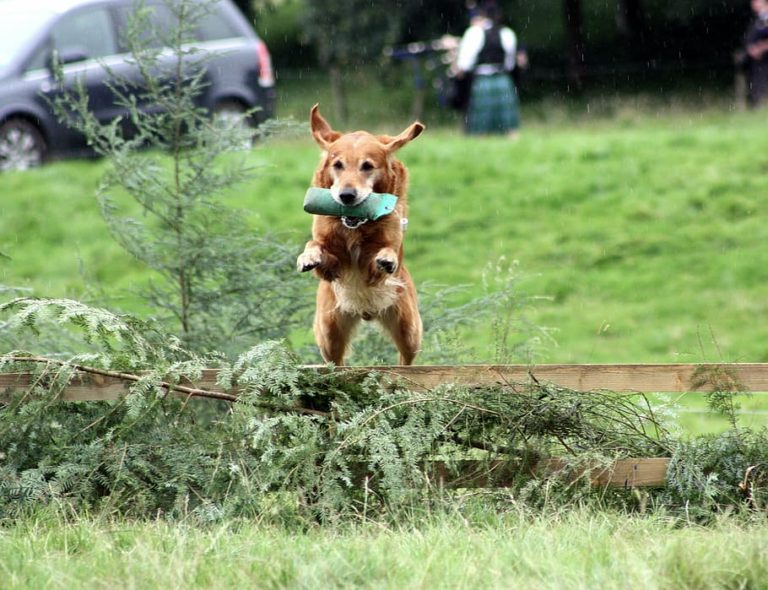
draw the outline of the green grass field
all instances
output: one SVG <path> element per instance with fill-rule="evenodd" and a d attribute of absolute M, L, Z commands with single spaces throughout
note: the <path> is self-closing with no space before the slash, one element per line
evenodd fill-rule
<path fill-rule="evenodd" d="M 394 530 L 367 525 L 343 530 L 313 530 L 299 534 L 251 524 L 227 525 L 203 528 L 161 521 L 149 523 L 82 521 L 72 524 L 32 520 L 10 530 L 0 530 L 0 571 L 5 589 L 132 588 L 421 588 L 606 588 L 681 589 L 764 588 L 768 573 L 768 529 L 757 523 L 737 523 L 727 519 L 708 528 L 683 527 L 662 516 L 633 517 L 578 510 L 553 514 L 508 514 L 498 518 L 488 515 L 485 522 L 471 522 L 459 516 L 436 518 L 424 524 Z"/>
<path fill-rule="evenodd" d="M 527 294 L 545 296 L 527 314 L 534 323 L 553 328 L 555 341 L 543 350 L 539 362 L 633 362 L 768 361 L 768 266 L 767 262 L 768 124 L 763 113 L 733 113 L 669 108 L 658 111 L 612 108 L 611 118 L 589 117 L 575 122 L 557 113 L 528 123 L 519 141 L 464 138 L 451 126 L 428 124 L 428 132 L 400 154 L 411 170 L 411 214 L 406 246 L 409 267 L 418 282 L 469 286 L 466 298 L 481 293 L 484 270 L 502 257 L 516 261 L 524 279 L 519 287 Z M 0 530 L 0 588 L 227 588 L 244 585 L 268 588 L 366 587 L 373 588 L 764 588 L 768 577 L 765 525 L 728 517 L 705 529 L 657 514 L 633 517 L 585 510 L 516 515 L 509 497 L 510 513 L 441 516 L 426 524 L 394 530 L 367 523 L 348 530 L 310 528 L 306 533 L 279 530 L 256 523 L 233 523 L 203 528 L 183 523 L 107 521 L 97 517 L 69 524 L 60 517 L 34 516 Z M 0 176 L 0 253 L 0 283 L 31 288 L 36 295 L 80 297 L 141 313 L 145 311 L 133 291 L 150 278 L 110 240 L 93 196 L 104 166 L 103 162 L 60 162 L 38 170 Z M 248 158 L 262 166 L 259 179 L 228 197 L 231 203 L 247 210 L 255 230 L 272 229 L 301 248 L 311 223 L 300 204 L 320 152 L 308 137 L 272 141 L 255 148 Z M 688 431 L 719 430 L 725 425 L 704 414 L 702 398 L 683 400 L 680 421 Z M 477 346 L 477 360 L 488 360 L 489 330 L 480 326 L 466 337 Z M 757 396 L 745 401 L 746 424 L 762 424 L 763 401 Z M 313 280 L 307 277 L 307 297 L 312 297 Z"/>
<path fill-rule="evenodd" d="M 470 285 L 466 298 L 481 293 L 484 272 L 502 257 L 518 263 L 522 293 L 545 297 L 527 314 L 535 324 L 552 328 L 555 341 L 542 352 L 541 362 L 629 362 L 768 361 L 768 324 L 756 320 L 767 312 L 766 215 L 768 124 L 760 114 L 690 114 L 565 126 L 531 125 L 517 143 L 498 139 L 468 139 L 447 128 L 430 129 L 400 154 L 411 170 L 410 222 L 406 245 L 408 266 L 419 284 Z M 0 262 L 0 283 L 33 288 L 37 295 L 82 297 L 97 285 L 112 301 L 111 306 L 142 310 L 132 291 L 149 277 L 109 237 L 93 196 L 104 164 L 100 162 L 62 162 L 34 171 L 0 176 L 0 250 L 12 258 Z M 301 202 L 320 151 L 309 138 L 272 141 L 255 149 L 249 158 L 262 166 L 258 179 L 230 196 L 231 203 L 247 210 L 256 229 L 274 231 L 296 244 L 297 254 L 309 232 L 310 218 L 301 211 Z M 487 329 L 480 327 L 468 337 L 478 345 L 477 360 L 489 360 Z M 315 285 L 307 278 L 308 298 Z"/>

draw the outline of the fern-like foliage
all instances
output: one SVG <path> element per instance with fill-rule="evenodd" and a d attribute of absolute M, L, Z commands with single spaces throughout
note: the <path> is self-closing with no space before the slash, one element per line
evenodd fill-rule
<path fill-rule="evenodd" d="M 52 324 L 81 333 L 93 349 L 90 353 L 52 360 L 31 351 L 0 356 L 0 372 L 31 372 L 31 384 L 11 395 L 0 391 L 0 519 L 13 519 L 44 504 L 67 505 L 74 513 L 101 511 L 135 517 L 211 520 L 244 517 L 299 523 L 391 518 L 452 500 L 452 487 L 472 487 L 479 477 L 488 484 L 503 484 L 517 501 L 537 505 L 553 501 L 618 500 L 621 506 L 633 505 L 633 496 L 619 492 L 594 494 L 585 484 L 590 468 L 621 457 L 672 456 L 668 489 L 655 493 L 658 502 L 700 518 L 727 506 L 764 511 L 768 487 L 768 434 L 739 430 L 720 437 L 680 442 L 670 438 L 648 401 L 640 395 L 573 391 L 532 381 L 479 387 L 446 384 L 424 392 L 376 371 L 337 372 L 328 367 L 309 369 L 280 341 L 264 341 L 233 360 L 193 355 L 153 325 L 70 301 L 20 298 L 0 307 L 0 313 L 15 330 L 41 331 Z M 63 402 L 60 396 L 73 380 L 90 375 L 115 375 L 125 382 L 125 395 L 115 402 Z M 551 456 L 571 466 L 552 479 L 535 478 L 533 466 Z M 202 379 L 205 366 L 219 366 L 217 392 L 191 386 Z M 475 462 L 472 474 L 465 472 L 467 459 Z"/>
<path fill-rule="evenodd" d="M 324 521 L 390 515 L 440 497 L 441 483 L 431 466 L 439 459 L 450 473 L 459 473 L 462 461 L 469 458 L 520 466 L 524 456 L 556 454 L 575 457 L 584 452 L 616 456 L 668 453 L 668 444 L 655 419 L 629 396 L 604 396 L 543 387 L 534 383 L 478 388 L 448 385 L 429 391 L 415 391 L 405 384 L 371 372 L 339 373 L 328 368 L 302 369 L 299 358 L 278 341 L 260 343 L 229 363 L 222 357 L 198 357 L 150 324 L 70 301 L 20 298 L 0 307 L 14 329 L 38 331 L 53 323 L 80 332 L 94 352 L 61 360 L 17 353 L 0 357 L 0 372 L 26 370 L 33 373 L 32 386 L 6 399 L 0 412 L 0 515 L 9 518 L 44 503 L 69 504 L 73 510 L 106 510 L 131 516 L 212 519 L 239 516 L 260 516 L 279 507 L 280 516 Z M 62 402 L 59 397 L 74 377 L 90 374 L 116 375 L 125 380 L 125 395 L 117 402 Z M 213 362 L 219 364 L 218 389 L 238 393 L 232 404 L 198 398 L 215 394 L 190 387 Z"/>
<path fill-rule="evenodd" d="M 740 428 L 717 435 L 707 435 L 680 442 L 669 466 L 666 499 L 670 504 L 682 506 L 691 517 L 700 520 L 707 520 L 720 511 L 736 508 L 756 510 L 764 513 L 768 508 L 768 429 L 753 431 Z"/>
<path fill-rule="evenodd" d="M 116 314 L 105 309 L 90 306 L 74 300 L 24 297 L 15 299 L 0 305 L 0 318 L 7 317 L 3 324 L 11 331 L 28 330 L 38 336 L 42 329 L 50 329 L 51 324 L 59 328 L 56 332 L 60 334 L 65 330 L 75 330 L 92 352 L 70 357 L 100 367 L 109 367 L 115 370 L 146 366 L 159 363 L 165 365 L 164 361 L 189 354 L 182 350 L 178 339 L 172 337 L 152 322 L 140 320 L 127 314 Z"/>

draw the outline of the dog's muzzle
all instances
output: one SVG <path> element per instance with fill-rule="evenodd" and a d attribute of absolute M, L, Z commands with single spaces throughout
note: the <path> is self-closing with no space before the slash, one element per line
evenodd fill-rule
<path fill-rule="evenodd" d="M 343 205 L 350 206 L 356 203 L 358 196 L 357 190 L 353 188 L 343 188 L 338 192 L 339 199 Z"/>

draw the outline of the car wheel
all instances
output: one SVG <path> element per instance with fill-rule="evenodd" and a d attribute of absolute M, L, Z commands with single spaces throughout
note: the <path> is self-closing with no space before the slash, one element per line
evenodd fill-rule
<path fill-rule="evenodd" d="M 232 136 L 239 138 L 240 142 L 239 148 L 246 150 L 253 146 L 254 132 L 251 119 L 246 112 L 246 107 L 237 101 L 222 101 L 216 107 L 214 111 L 214 120 L 217 126 L 222 129 L 237 132 Z"/>
<path fill-rule="evenodd" d="M 6 121 L 0 125 L 0 171 L 22 170 L 41 165 L 46 157 L 47 147 L 45 140 L 37 127 L 30 122 L 23 119 L 15 118 Z"/>
<path fill-rule="evenodd" d="M 251 128 L 251 118 L 247 115 L 245 106 L 237 101 L 223 101 L 217 105 L 214 112 L 214 116 L 221 125 L 234 127 Z"/>

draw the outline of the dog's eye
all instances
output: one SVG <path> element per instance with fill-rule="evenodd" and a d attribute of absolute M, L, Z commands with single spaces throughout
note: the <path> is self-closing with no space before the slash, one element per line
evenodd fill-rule
<path fill-rule="evenodd" d="M 334 169 L 339 170 L 343 170 L 344 167 L 342 162 L 341 161 L 337 161 L 333 163 L 333 165 Z"/>
<path fill-rule="evenodd" d="M 364 161 L 361 166 L 361 170 L 366 172 L 370 171 L 374 169 L 374 165 L 370 162 L 368 161 Z"/>

